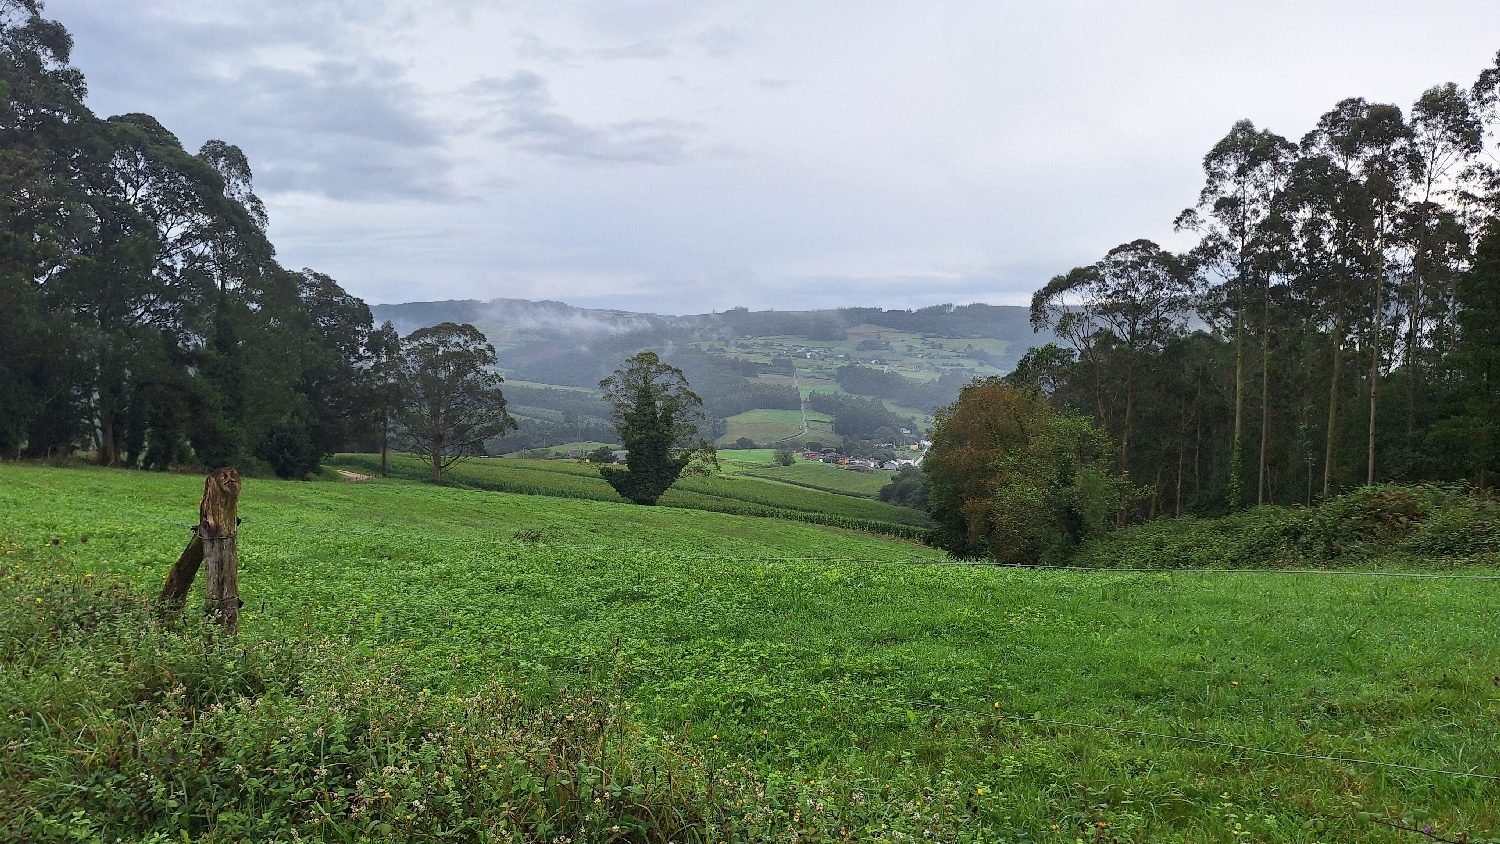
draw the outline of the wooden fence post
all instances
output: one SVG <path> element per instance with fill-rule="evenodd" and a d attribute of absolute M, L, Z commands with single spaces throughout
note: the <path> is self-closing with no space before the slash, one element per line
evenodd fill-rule
<path fill-rule="evenodd" d="M 200 519 L 193 538 L 169 574 L 159 598 L 166 607 L 179 607 L 184 603 L 200 564 L 204 564 L 207 606 L 215 621 L 231 634 L 237 633 L 240 600 L 238 594 L 237 507 L 241 484 L 237 471 L 232 468 L 223 468 L 208 474 L 200 507 Z"/>

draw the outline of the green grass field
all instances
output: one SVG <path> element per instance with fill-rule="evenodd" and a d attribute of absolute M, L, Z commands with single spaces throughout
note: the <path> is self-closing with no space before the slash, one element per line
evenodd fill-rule
<path fill-rule="evenodd" d="M 770 466 L 743 470 L 744 475 L 800 485 L 814 489 L 873 498 L 891 479 L 893 472 L 877 471 L 866 473 L 853 472 L 833 465 L 799 460 L 791 466 Z"/>
<path fill-rule="evenodd" d="M 396 481 L 343 484 L 248 480 L 242 496 L 241 581 L 247 636 L 306 630 L 398 658 L 411 668 L 401 683 L 440 696 L 462 696 L 504 665 L 545 683 L 613 689 L 650 729 L 674 734 L 721 765 L 744 763 L 805 830 L 799 840 L 954 841 L 1408 841 L 1415 837 L 1374 822 L 1431 823 L 1437 835 L 1477 842 L 1500 833 L 1500 782 L 1347 760 L 1500 776 L 1500 594 L 1494 581 L 1194 572 L 1146 573 L 1044 571 L 936 565 L 938 554 L 913 544 L 818 526 L 670 508 L 515 495 Z M 0 463 L 0 531 L 28 566 L 77 575 L 119 575 L 153 591 L 188 536 L 171 521 L 194 522 L 202 478 L 95 469 L 53 469 Z M 26 753 L 12 719 L 4 725 L 7 753 Z M 1273 750 L 1281 756 L 1160 736 Z"/>
<path fill-rule="evenodd" d="M 805 437 L 801 436 L 802 427 L 800 411 L 794 410 L 755 409 L 726 418 L 727 432 L 716 441 L 721 447 L 733 443 L 741 437 L 747 437 L 758 444 L 765 445 L 784 439 L 795 438 L 800 442 L 810 440 L 821 442 L 826 446 L 836 446 L 842 442 L 842 438 L 832 433 L 832 416 L 812 411 L 807 412 L 808 433 Z"/>

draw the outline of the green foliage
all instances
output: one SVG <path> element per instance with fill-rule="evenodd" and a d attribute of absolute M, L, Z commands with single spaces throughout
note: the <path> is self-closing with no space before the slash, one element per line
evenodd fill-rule
<path fill-rule="evenodd" d="M 620 439 L 627 452 L 626 470 L 601 467 L 600 474 L 621 496 L 636 504 L 654 505 L 698 455 L 712 455 L 712 446 L 698 435 L 697 422 L 702 420 L 701 399 L 690 390 L 681 370 L 661 362 L 655 353 L 646 351 L 629 358 L 622 369 L 600 382 Z"/>
<path fill-rule="evenodd" d="M 888 483 L 880 489 L 878 494 L 879 500 L 899 506 L 925 511 L 929 508 L 929 490 L 927 477 L 919 466 L 907 466 L 900 469 Z"/>
<path fill-rule="evenodd" d="M 773 838 L 781 814 L 751 801 L 758 784 L 743 766 L 712 766 L 680 740 L 649 738 L 631 717 L 629 703 L 591 693 L 529 694 L 501 668 L 464 693 L 433 693 L 394 652 L 364 654 L 344 641 L 260 632 L 222 643 L 200 623 L 165 628 L 128 585 L 105 579 L 22 575 L 13 570 L 0 577 L 0 650 L 9 666 L 4 688 L 12 716 L 0 729 L 6 741 L 27 751 L 10 754 L 0 778 L 0 834 L 9 840 L 170 840 L 203 836 L 222 841 L 307 840 L 549 840 L 561 834 L 586 840 L 713 841 L 731 827 Z"/>
<path fill-rule="evenodd" d="M 780 466 L 787 467 L 794 465 L 796 461 L 796 453 L 791 449 L 784 448 L 776 450 L 774 457 L 775 463 Z"/>
<path fill-rule="evenodd" d="M 273 424 L 256 449 L 255 456 L 270 465 L 279 478 L 301 480 L 318 471 L 321 455 L 313 442 L 311 433 L 301 421 L 293 417 Z"/>
<path fill-rule="evenodd" d="M 1073 561 L 1080 565 L 1107 567 L 1195 568 L 1242 568 L 1318 566 L 1345 567 L 1375 563 L 1444 567 L 1458 563 L 1491 560 L 1500 549 L 1500 504 L 1461 487 L 1437 485 L 1405 486 L 1387 485 L 1360 489 L 1332 498 L 1313 508 L 1264 506 L 1213 519 L 1186 517 L 1159 520 L 1126 528 L 1085 545 Z"/>
<path fill-rule="evenodd" d="M 252 817 L 285 798 L 296 822 L 345 798 L 309 761 L 331 759 L 392 793 L 390 804 L 370 803 L 400 841 L 432 837 L 427 811 L 463 818 L 451 801 L 471 766 L 444 749 L 532 747 L 554 739 L 567 753 L 552 782 L 572 783 L 576 745 L 593 738 L 583 700 L 630 705 L 609 714 L 642 739 L 622 762 L 583 755 L 610 774 L 657 765 L 657 749 L 716 772 L 714 801 L 650 802 L 657 813 L 718 805 L 768 814 L 722 840 L 854 840 L 1206 841 L 1404 842 L 1404 834 L 1374 822 L 1423 813 L 1441 836 L 1481 841 L 1500 832 L 1500 792 L 1493 783 L 1006 720 L 1016 714 L 1310 753 L 1488 773 L 1500 765 L 1492 678 L 1500 674 L 1500 630 L 1482 622 L 1500 609 L 1487 582 L 1199 573 L 1067 572 L 941 565 L 934 549 L 792 523 L 615 503 L 513 496 L 398 481 L 304 485 L 249 479 L 242 497 L 243 648 L 222 648 L 256 677 L 258 659 L 275 660 L 285 690 L 237 687 L 262 713 L 223 694 L 243 733 L 207 708 L 169 702 L 177 681 L 193 694 L 221 673 L 191 637 L 138 711 L 127 702 L 139 672 L 122 654 L 150 640 L 125 627 L 120 647 L 49 635 L 45 620 L 13 637 L 25 655 L 65 650 L 60 657 L 0 659 L 0 701 L 9 717 L 1 721 L 0 801 L 59 809 L 48 830 L 102 828 L 118 806 L 66 810 L 96 783 L 75 771 L 189 772 L 187 785 L 160 775 L 163 797 L 195 808 L 240 799 Z M 186 536 L 163 519 L 191 518 L 202 480 L 190 476 L 0 465 L 0 517 L 13 541 L 0 550 L 0 565 L 24 578 L 0 603 L 0 620 L 84 598 L 78 575 L 122 576 L 150 592 Z M 472 795 L 501 820 L 543 798 L 496 780 L 497 796 Z M 243 791 L 188 788 L 248 760 L 267 772 Z M 298 826 L 303 841 L 356 839 L 358 818 L 335 815 L 322 826 Z M 171 839 L 204 837 L 206 814 L 194 810 L 163 822 Z M 56 803 L 43 804 L 8 784 L 40 770 Z M 486 735 L 479 727 L 508 716 L 515 732 Z M 138 761 L 125 751 L 139 744 L 162 757 Z M 45 592 L 38 584 L 57 574 L 70 578 Z M 227 834 L 251 819 L 219 818 Z M 16 812 L 5 823 L 42 823 Z M 391 735 L 394 759 L 376 743 Z"/>
<path fill-rule="evenodd" d="M 598 464 L 614 463 L 614 450 L 606 445 L 602 445 L 588 452 L 586 456 L 587 462 Z"/>
<path fill-rule="evenodd" d="M 1083 540 L 1102 534 L 1121 505 L 1126 484 L 1109 474 L 1108 461 L 1114 450 L 1108 436 L 1084 416 L 1054 411 L 1037 391 L 1009 387 L 993 377 L 964 387 L 957 403 L 938 412 L 932 447 L 923 461 L 932 516 L 941 528 L 932 537 L 939 546 L 960 557 L 985 557 L 1006 563 L 1034 562 L 1064 554 Z"/>
<path fill-rule="evenodd" d="M 495 361 L 495 351 L 472 325 L 445 324 L 419 329 L 403 340 L 397 379 L 402 401 L 395 414 L 404 438 L 428 461 L 433 482 L 442 482 L 442 472 L 459 462 L 483 452 L 485 441 L 516 428 L 516 424 L 506 411 L 506 400 L 499 386 L 503 379 L 489 371 Z"/>

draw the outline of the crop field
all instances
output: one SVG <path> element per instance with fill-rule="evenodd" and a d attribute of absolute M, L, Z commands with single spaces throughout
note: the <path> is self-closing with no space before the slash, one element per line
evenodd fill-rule
<path fill-rule="evenodd" d="M 842 494 L 874 498 L 895 473 L 879 470 L 867 473 L 854 472 L 832 465 L 798 459 L 792 466 L 771 465 L 744 469 L 742 473 L 753 477 L 779 481 Z"/>
<path fill-rule="evenodd" d="M 246 632 L 308 631 L 398 656 L 412 667 L 403 683 L 438 696 L 463 695 L 505 665 L 544 686 L 603 689 L 626 698 L 649 727 L 678 736 L 722 764 L 745 763 L 812 828 L 805 840 L 962 841 L 1407 841 L 1414 836 L 1380 823 L 1431 824 L 1436 834 L 1479 842 L 1500 831 L 1500 592 L 1493 580 L 1217 572 L 1076 572 L 942 565 L 936 552 L 909 543 L 817 526 L 678 509 L 504 494 L 391 480 L 348 484 L 247 480 L 241 500 L 241 584 Z M 0 530 L 27 565 L 78 575 L 118 575 L 153 591 L 186 540 L 203 482 L 198 476 L 0 465 Z M 1468 567 L 1447 574 L 1495 576 L 1495 569 Z"/>
<path fill-rule="evenodd" d="M 713 477 L 684 477 L 660 499 L 659 506 L 808 521 L 875 531 L 916 538 L 930 523 L 925 514 L 911 509 L 819 490 L 768 481 L 739 473 Z M 447 482 L 496 491 L 621 503 L 621 499 L 599 474 L 596 467 L 575 461 L 503 459 L 468 460 L 445 472 Z M 422 462 L 407 455 L 391 455 L 391 474 L 416 481 L 429 477 L 430 472 Z M 373 474 L 379 469 L 378 455 L 339 454 L 330 464 Z"/>

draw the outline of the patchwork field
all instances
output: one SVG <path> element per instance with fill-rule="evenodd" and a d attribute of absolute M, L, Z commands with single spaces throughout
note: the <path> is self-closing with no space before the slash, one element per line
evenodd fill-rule
<path fill-rule="evenodd" d="M 839 445 L 843 439 L 832 432 L 832 417 L 827 414 L 811 411 L 807 411 L 808 433 L 802 437 L 802 416 L 798 410 L 772 409 L 755 409 L 726 418 L 727 430 L 717 441 L 718 447 L 725 447 L 734 443 L 741 437 L 747 437 L 759 445 L 767 445 L 781 441 L 794 439 L 798 442 L 816 441 L 830 447 Z"/>
<path fill-rule="evenodd" d="M 771 482 L 740 471 L 712 477 L 684 476 L 661 499 L 658 506 L 783 519 L 859 529 L 918 540 L 931 524 L 924 512 L 801 486 Z M 596 467 L 576 461 L 504 459 L 476 460 L 462 463 L 445 473 L 447 482 L 495 491 L 623 503 L 621 499 L 599 474 Z M 392 455 L 390 465 L 393 476 L 424 481 L 431 473 L 419 460 L 403 455 Z M 376 455 L 343 454 L 336 457 L 329 464 L 369 474 L 378 473 L 379 461 Z"/>
<path fill-rule="evenodd" d="M 672 733 L 719 765 L 746 764 L 807 840 L 1108 841 L 1407 841 L 1412 835 L 1381 823 L 1430 825 L 1441 835 L 1487 841 L 1500 823 L 1500 593 L 1490 580 L 1211 572 L 1073 572 L 947 566 L 933 550 L 897 540 L 775 519 L 433 486 L 396 480 L 348 484 L 248 480 L 242 498 L 241 555 L 246 637 L 305 631 L 401 660 L 409 693 L 458 699 L 502 671 L 546 687 L 593 688 L 622 696 L 649 731 Z M 187 538 L 203 482 L 196 476 L 0 465 L 0 526 L 9 556 L 33 574 L 123 578 L 143 593 L 153 590 Z M 43 726 L 8 718 L 0 728 L 9 753 L 21 753 L 23 732 Z M 4 665 L 0 694 L 13 695 L 22 667 Z M 1447 574 L 1496 575 L 1494 569 L 1468 568 Z"/>

